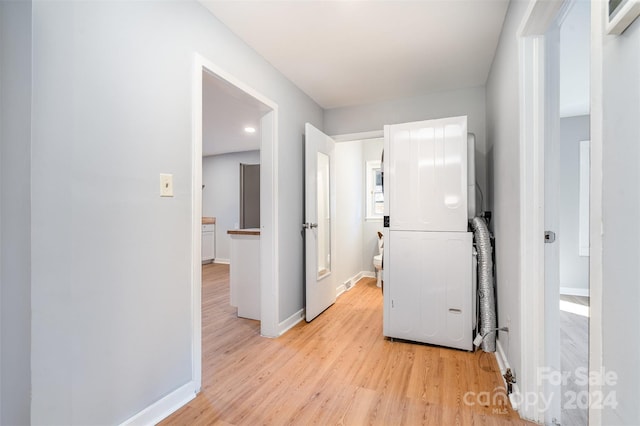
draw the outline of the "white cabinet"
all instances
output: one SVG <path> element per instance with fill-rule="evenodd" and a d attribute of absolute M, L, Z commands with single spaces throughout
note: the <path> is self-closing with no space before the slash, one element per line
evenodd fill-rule
<path fill-rule="evenodd" d="M 227 230 L 230 238 L 230 305 L 237 307 L 237 317 L 260 320 L 261 289 L 260 284 L 260 229 L 255 229 Z"/>
<path fill-rule="evenodd" d="M 215 259 L 215 224 L 202 224 L 201 251 L 201 257 L 202 262 L 206 262 L 211 261 Z"/>

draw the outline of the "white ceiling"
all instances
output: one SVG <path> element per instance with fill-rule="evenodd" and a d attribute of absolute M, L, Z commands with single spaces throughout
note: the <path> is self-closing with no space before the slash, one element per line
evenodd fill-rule
<path fill-rule="evenodd" d="M 509 0 L 414 0 L 410 1 L 350 0 L 319 1 L 315 0 L 200 0 L 218 19 L 325 109 L 410 97 L 443 90 L 483 86 L 486 82 L 508 6 Z M 259 149 L 259 131 L 251 136 L 242 130 L 249 124 L 257 129 L 266 107 L 217 77 L 207 74 L 203 81 L 203 156 Z"/>
<path fill-rule="evenodd" d="M 236 87 L 208 72 L 203 72 L 203 156 L 215 155 L 227 153 L 254 150 L 260 149 L 260 119 L 269 109 L 264 105 Z M 255 127 L 256 132 L 252 134 L 244 131 L 247 126 Z"/>
<path fill-rule="evenodd" d="M 508 0 L 463 0 L 365 1 L 269 0 L 200 0 L 213 14 L 289 79 L 325 109 L 409 97 L 442 90 L 481 86 L 486 83 L 508 5 Z"/>

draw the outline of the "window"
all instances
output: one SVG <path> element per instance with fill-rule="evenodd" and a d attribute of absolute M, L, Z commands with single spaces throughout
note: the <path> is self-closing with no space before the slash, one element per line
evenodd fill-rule
<path fill-rule="evenodd" d="M 383 218 L 384 210 L 384 198 L 382 182 L 382 170 L 380 161 L 366 161 L 366 220 L 380 220 Z"/>

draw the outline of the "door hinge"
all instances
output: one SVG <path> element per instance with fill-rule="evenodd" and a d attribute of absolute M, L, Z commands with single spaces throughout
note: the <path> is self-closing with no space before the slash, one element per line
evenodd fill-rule
<path fill-rule="evenodd" d="M 552 231 L 545 231 L 544 238 L 544 242 L 547 243 L 551 243 L 555 242 L 556 238 L 556 234 Z"/>
<path fill-rule="evenodd" d="M 387 228 L 390 226 L 390 216 L 384 216 L 384 222 L 383 226 Z"/>

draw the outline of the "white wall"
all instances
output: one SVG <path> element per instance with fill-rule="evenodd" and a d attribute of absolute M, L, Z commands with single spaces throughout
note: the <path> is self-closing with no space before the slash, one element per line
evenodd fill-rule
<path fill-rule="evenodd" d="M 381 219 L 379 220 L 364 220 L 363 224 L 362 245 L 362 266 L 364 271 L 376 272 L 373 263 L 373 256 L 378 255 L 378 239 L 377 232 L 383 230 L 383 223 Z M 369 139 L 363 141 L 362 158 L 361 162 L 364 168 L 367 161 L 378 161 L 381 159 L 384 142 L 383 138 L 379 139 Z M 366 216 L 366 202 L 368 195 L 366 192 L 366 180 L 369 176 L 364 176 L 364 187 L 362 201 L 363 215 Z M 363 170 L 363 176 L 366 172 L 366 169 Z"/>
<path fill-rule="evenodd" d="M 520 137 L 519 118 L 518 46 L 516 32 L 524 15 L 528 2 L 520 1 L 512 1 L 509 7 L 494 60 L 487 83 L 486 93 L 487 101 L 487 150 L 488 190 L 489 209 L 493 211 L 491 227 L 494 233 L 496 248 L 496 284 L 498 311 L 498 326 L 509 326 L 509 336 L 500 336 L 516 378 L 521 370 L 521 344 L 522 340 L 520 315 L 520 238 L 519 141 Z"/>
<path fill-rule="evenodd" d="M 362 224 L 364 219 L 363 205 L 361 201 L 364 188 L 362 157 L 362 142 L 357 141 L 353 142 L 341 142 L 335 144 L 336 190 L 336 253 L 332 257 L 335 263 L 336 279 L 335 283 L 338 288 L 347 280 L 353 277 L 363 270 L 362 259 L 362 242 L 363 228 Z"/>
<path fill-rule="evenodd" d="M 239 164 L 260 164 L 260 151 L 247 151 L 242 152 L 203 157 L 203 182 L 204 186 L 202 202 L 203 210 L 203 216 L 211 216 L 216 217 L 216 260 L 228 261 L 230 257 L 230 240 L 227 230 L 236 229 L 239 225 L 240 204 L 239 195 Z"/>
<path fill-rule="evenodd" d="M 606 393 L 611 390 L 616 392 L 617 408 L 605 407 L 601 424 L 632 425 L 640 424 L 640 406 L 637 399 L 640 394 L 640 321 L 638 308 L 640 304 L 640 244 L 640 193 L 638 189 L 640 185 L 640 120 L 640 20 L 636 20 L 621 36 L 604 36 L 602 40 L 603 56 L 603 188 L 602 192 L 603 224 L 603 264 L 602 311 L 603 365 L 606 370 L 617 372 L 618 378 L 616 386 L 602 389 Z M 599 19 L 604 19 L 604 11 L 601 7 Z"/>
<path fill-rule="evenodd" d="M 589 140 L 589 116 L 566 117 L 560 120 L 560 201 L 559 209 L 560 217 L 558 238 L 560 262 L 560 290 L 571 294 L 584 294 L 588 292 L 589 286 L 589 256 L 579 256 L 579 206 L 580 174 L 580 141 Z"/>
<path fill-rule="evenodd" d="M 0 228 L 0 425 L 30 424 L 30 411 L 31 373 L 30 364 L 31 318 L 30 300 L 31 296 L 30 277 L 31 258 L 30 229 L 30 161 L 31 69 L 31 12 L 32 6 L 30 1 L 14 2 L 1 1 L 0 6 L 0 141 Z"/>
<path fill-rule="evenodd" d="M 389 101 L 366 105 L 330 109 L 325 111 L 324 119 L 325 133 L 335 135 L 382 130 L 384 125 L 462 115 L 468 115 L 468 131 L 476 134 L 476 170 L 477 180 L 484 193 L 487 194 L 486 163 L 487 147 L 486 142 L 485 87 L 472 88 L 438 92 L 422 96 Z"/>
<path fill-rule="evenodd" d="M 579 0 L 574 2 L 563 22 L 560 31 L 560 117 L 569 117 L 589 114 L 590 108 L 589 104 L 590 60 L 590 0 Z"/>
<path fill-rule="evenodd" d="M 31 421 L 37 424 L 118 424 L 192 380 L 191 303 L 190 294 L 191 260 L 191 96 L 194 53 L 199 53 L 277 103 L 279 108 L 279 188 L 280 318 L 286 318 L 303 307 L 302 240 L 302 140 L 304 121 L 322 126 L 322 110 L 196 2 L 60 2 L 33 3 L 33 105 L 31 159 L 32 199 L 32 390 Z M 175 198 L 159 198 L 159 173 L 173 173 Z"/>

